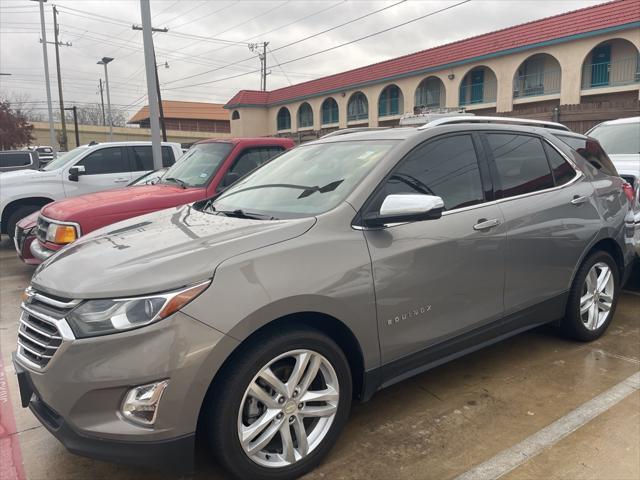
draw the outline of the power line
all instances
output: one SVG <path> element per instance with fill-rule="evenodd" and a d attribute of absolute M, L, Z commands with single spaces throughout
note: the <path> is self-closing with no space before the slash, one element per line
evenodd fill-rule
<path fill-rule="evenodd" d="M 472 0 L 464 0 L 457 3 L 426 14 L 387 28 L 338 45 L 321 50 L 271 66 L 278 67 L 289 64 L 343 47 L 387 32 L 407 25 L 423 19 L 457 7 L 470 2 Z M 227 80 L 233 79 L 253 73 L 259 72 L 261 70 L 254 70 L 254 71 L 200 83 L 189 85 L 183 85 L 175 87 L 165 88 L 166 90 L 181 89 L 188 88 L 215 83 Z M 274 49 L 275 52 L 280 49 Z"/>

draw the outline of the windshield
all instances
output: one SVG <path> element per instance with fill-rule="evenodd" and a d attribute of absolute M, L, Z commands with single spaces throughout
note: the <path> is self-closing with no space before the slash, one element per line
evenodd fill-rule
<path fill-rule="evenodd" d="M 337 206 L 397 142 L 390 140 L 379 141 L 348 141 L 300 146 L 283 154 L 260 168 L 224 192 L 213 204 L 214 210 L 231 212 L 238 211 L 258 213 L 278 218 L 289 218 L 323 213 Z"/>
<path fill-rule="evenodd" d="M 588 135 L 595 138 L 600 142 L 607 154 L 611 155 L 622 154 L 640 154 L 640 122 L 632 122 L 634 123 L 619 124 L 601 125 L 594 128 Z"/>
<path fill-rule="evenodd" d="M 162 178 L 161 183 L 170 184 L 178 184 L 188 187 L 199 187 L 206 186 L 215 174 L 233 148 L 233 143 L 218 142 L 216 143 L 207 143 L 197 144 L 191 147 L 166 173 Z"/>
<path fill-rule="evenodd" d="M 74 159 L 85 152 L 89 148 L 85 146 L 81 146 L 74 149 L 68 152 L 64 153 L 58 153 L 57 157 L 47 164 L 42 170 L 47 171 L 55 170 L 65 165 L 69 161 Z"/>

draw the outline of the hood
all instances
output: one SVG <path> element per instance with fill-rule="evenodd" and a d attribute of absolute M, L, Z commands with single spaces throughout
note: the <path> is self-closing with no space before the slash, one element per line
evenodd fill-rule
<path fill-rule="evenodd" d="M 199 212 L 190 204 L 133 218 L 98 230 L 65 247 L 42 264 L 34 273 L 31 284 L 36 288 L 64 298 L 108 298 L 139 295 L 167 291 L 211 278 L 217 266 L 228 258 L 302 235 L 315 224 L 315 217 L 289 220 L 269 221 L 234 218 Z"/>
<path fill-rule="evenodd" d="M 55 178 L 59 176 L 61 172 L 59 170 L 43 171 L 32 169 L 24 169 L 15 171 L 3 172 L 0 176 L 0 183 L 9 182 L 13 183 L 18 182 L 25 183 L 42 181 L 44 179 Z"/>
<path fill-rule="evenodd" d="M 106 224 L 152 211 L 159 210 L 187 203 L 204 198 L 204 190 L 199 188 L 190 188 L 184 189 L 175 185 L 159 184 L 127 187 L 88 194 L 57 201 L 47 205 L 42 210 L 42 214 L 48 218 L 60 221 L 72 221 L 80 224 L 84 232 L 88 232 Z"/>

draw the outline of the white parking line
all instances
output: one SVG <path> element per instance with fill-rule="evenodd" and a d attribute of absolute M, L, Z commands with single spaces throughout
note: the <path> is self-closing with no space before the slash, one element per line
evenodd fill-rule
<path fill-rule="evenodd" d="M 501 477 L 542 452 L 596 417 L 603 413 L 634 392 L 640 389 L 640 372 L 636 372 L 628 378 L 567 414 L 551 424 L 517 444 L 499 453 L 492 458 L 457 477 L 456 480 L 493 480 Z"/>

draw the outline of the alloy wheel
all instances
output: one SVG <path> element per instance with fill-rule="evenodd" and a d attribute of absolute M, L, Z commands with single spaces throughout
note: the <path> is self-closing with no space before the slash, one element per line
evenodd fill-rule
<path fill-rule="evenodd" d="M 604 324 L 609 316 L 613 304 L 615 285 L 612 269 L 605 262 L 598 262 L 589 270 L 584 283 L 580 300 L 580 317 L 585 327 L 591 331 L 596 330 Z"/>
<path fill-rule="evenodd" d="M 264 467 L 279 468 L 294 464 L 307 456 L 322 443 L 330 429 L 337 412 L 339 399 L 339 384 L 335 370 L 328 360 L 320 354 L 311 350 L 301 349 L 287 352 L 275 358 L 266 364 L 250 382 L 241 401 L 237 423 L 239 440 L 246 455 L 254 462 Z"/>

